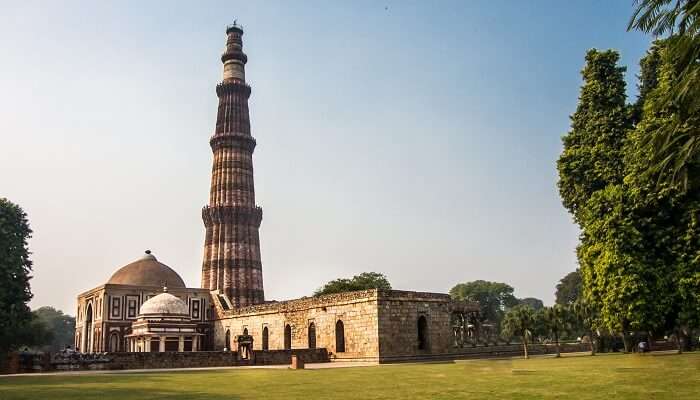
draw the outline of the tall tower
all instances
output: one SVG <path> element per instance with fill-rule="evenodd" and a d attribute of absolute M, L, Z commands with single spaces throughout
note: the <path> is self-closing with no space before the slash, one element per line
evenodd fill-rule
<path fill-rule="evenodd" d="M 252 156 L 256 143 L 250 132 L 248 100 L 252 90 L 245 80 L 245 65 L 248 58 L 242 50 L 243 28 L 235 23 L 226 28 L 227 39 L 226 47 L 221 57 L 223 65 L 223 81 L 215 87 L 219 101 L 215 131 L 210 140 L 213 156 L 213 164 L 209 205 L 203 208 L 202 216 L 206 230 L 202 271 L 202 287 L 211 290 L 218 290 L 227 295 L 234 305 L 238 307 L 264 302 L 264 297 L 259 237 L 259 229 L 262 218 L 262 209 L 255 204 Z"/>

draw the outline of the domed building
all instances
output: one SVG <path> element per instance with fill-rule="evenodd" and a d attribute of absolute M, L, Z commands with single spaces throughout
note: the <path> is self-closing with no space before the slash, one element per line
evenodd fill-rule
<path fill-rule="evenodd" d="M 105 284 L 79 294 L 76 323 L 75 347 L 83 352 L 111 352 L 138 351 L 136 347 L 131 348 L 130 336 L 136 333 L 133 329 L 156 327 L 161 328 L 156 320 L 172 322 L 172 326 L 182 327 L 187 335 L 170 335 L 170 330 L 167 337 L 182 337 L 186 348 L 205 349 L 206 344 L 202 337 L 208 330 L 205 313 L 209 300 L 209 291 L 201 288 L 187 288 L 184 282 L 177 272 L 157 259 L 148 249 L 142 257 L 118 269 Z M 140 352 L 150 348 L 150 341 L 148 346 L 142 345 Z M 167 285 L 168 293 L 162 293 Z M 169 344 L 169 349 L 175 345 Z"/>
<path fill-rule="evenodd" d="M 126 335 L 127 341 L 127 349 L 132 352 L 197 351 L 201 346 L 199 342 L 202 334 L 197 332 L 197 324 L 191 321 L 189 307 L 183 300 L 167 292 L 167 287 L 163 287 L 164 292 L 151 298 L 141 305 L 137 319 L 132 325 L 132 334 Z"/>

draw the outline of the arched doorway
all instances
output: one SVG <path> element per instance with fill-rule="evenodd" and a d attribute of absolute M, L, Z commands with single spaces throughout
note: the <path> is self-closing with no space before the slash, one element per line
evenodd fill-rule
<path fill-rule="evenodd" d="M 120 350 L 120 340 L 119 333 L 117 332 L 112 332 L 109 337 L 109 343 L 108 341 L 109 351 L 112 352 L 119 352 Z"/>
<path fill-rule="evenodd" d="M 308 330 L 308 349 L 312 349 L 316 348 L 316 334 L 315 325 L 312 321 L 309 325 Z"/>
<path fill-rule="evenodd" d="M 268 328 L 266 325 L 263 329 L 262 334 L 262 350 L 269 350 L 269 333 Z"/>
<path fill-rule="evenodd" d="M 243 335 L 248 335 L 248 329 L 246 328 L 244 328 L 243 333 Z"/>
<path fill-rule="evenodd" d="M 428 327 L 427 320 L 425 316 L 420 316 L 417 321 L 418 343 L 418 350 L 429 350 Z"/>
<path fill-rule="evenodd" d="M 342 320 L 338 320 L 335 326 L 335 330 L 336 352 L 345 352 L 345 345 L 344 328 L 344 324 Z"/>
<path fill-rule="evenodd" d="M 92 332 L 93 328 L 93 315 L 92 304 L 90 303 L 87 308 L 85 314 L 85 323 L 82 347 L 80 350 L 85 353 L 89 353 L 92 352 L 91 347 L 92 343 L 91 343 L 93 336 Z"/>
<path fill-rule="evenodd" d="M 289 350 L 291 349 L 291 336 L 292 332 L 291 327 L 288 323 L 285 327 L 284 332 L 284 349 Z"/>
<path fill-rule="evenodd" d="M 230 330 L 227 329 L 225 335 L 225 349 L 230 351 L 231 349 L 231 337 Z"/>

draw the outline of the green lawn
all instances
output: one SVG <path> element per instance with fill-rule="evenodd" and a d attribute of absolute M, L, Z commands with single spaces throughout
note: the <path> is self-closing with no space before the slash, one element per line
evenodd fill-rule
<path fill-rule="evenodd" d="M 0 400 L 24 399 L 38 400 L 87 399 L 107 400 L 148 399 L 190 400 L 199 399 L 217 400 L 252 399 L 479 399 L 540 399 L 544 398 L 603 399 L 700 399 L 700 352 L 680 355 L 624 355 L 572 356 L 561 358 L 536 358 L 529 360 L 484 360 L 447 363 L 389 365 L 315 370 L 249 369 L 189 372 L 55 376 L 28 376 L 0 378 Z"/>

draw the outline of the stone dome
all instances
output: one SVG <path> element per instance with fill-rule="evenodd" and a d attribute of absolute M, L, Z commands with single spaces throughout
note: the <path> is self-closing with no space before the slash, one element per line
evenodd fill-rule
<path fill-rule="evenodd" d="M 176 315 L 178 316 L 189 315 L 189 309 L 186 303 L 179 298 L 169 293 L 165 292 L 152 297 L 141 305 L 139 312 L 140 315 Z"/>
<path fill-rule="evenodd" d="M 181 277 L 172 269 L 166 265 L 160 262 L 151 253 L 148 249 L 143 257 L 119 269 L 112 275 L 107 284 L 112 284 L 142 286 L 160 287 L 167 286 L 177 288 L 186 288 L 185 284 Z"/>

